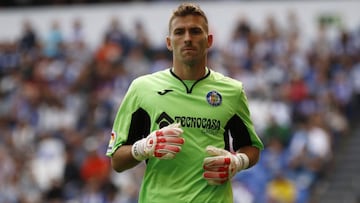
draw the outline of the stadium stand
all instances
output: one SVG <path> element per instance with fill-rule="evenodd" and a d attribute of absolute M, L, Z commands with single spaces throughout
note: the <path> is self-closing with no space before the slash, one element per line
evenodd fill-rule
<path fill-rule="evenodd" d="M 132 78 L 169 67 L 171 58 L 165 47 L 152 47 L 147 33 L 140 20 L 134 25 L 135 35 L 122 30 L 120 19 L 112 18 L 103 33 L 99 46 L 93 49 L 89 46 L 81 19 L 74 19 L 71 35 L 65 35 L 58 21 L 53 21 L 47 33 L 39 33 L 30 21 L 24 21 L 19 40 L 0 40 L 0 202 L 9 203 L 67 202 L 91 203 L 136 203 L 144 165 L 119 174 L 112 171 L 109 160 L 105 154 L 115 112 Z M 317 34 L 311 37 L 310 47 L 302 47 L 301 30 L 295 13 L 290 13 L 288 25 L 280 25 L 274 17 L 269 14 L 263 26 L 258 27 L 249 22 L 246 17 L 242 18 L 232 27 L 233 31 L 228 43 L 211 50 L 209 66 L 225 74 L 242 81 L 249 95 L 250 109 L 258 132 L 265 144 L 259 163 L 251 169 L 240 173 L 234 177 L 234 187 L 235 203 L 285 202 L 290 203 L 325 202 L 359 202 L 359 157 L 360 131 L 358 126 L 360 115 L 360 29 L 349 30 L 337 28 L 337 37 L 328 39 L 329 23 L 319 20 Z M 3 1 L 2 6 L 42 5 L 45 1 Z M 89 3 L 97 1 L 50 1 L 66 5 L 70 2 Z"/>

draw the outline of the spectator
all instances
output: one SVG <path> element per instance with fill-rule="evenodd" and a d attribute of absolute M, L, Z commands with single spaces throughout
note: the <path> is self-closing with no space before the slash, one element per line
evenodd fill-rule
<path fill-rule="evenodd" d="M 47 34 L 47 38 L 44 45 L 44 52 L 45 56 L 52 58 L 56 58 L 63 57 L 64 45 L 64 43 L 63 34 L 61 30 L 60 23 L 58 20 L 55 20 L 51 23 L 49 32 Z"/>
<path fill-rule="evenodd" d="M 22 53 L 28 53 L 32 51 L 39 46 L 39 44 L 37 34 L 34 29 L 31 21 L 27 20 L 24 20 L 23 25 L 22 35 L 20 36 L 19 43 L 19 51 Z"/>
<path fill-rule="evenodd" d="M 123 29 L 121 23 L 117 17 L 115 16 L 114 15 L 111 19 L 110 24 L 106 31 L 105 32 L 105 36 L 107 36 L 110 41 L 115 43 L 119 46 L 122 51 L 122 53 L 120 59 L 121 60 L 128 54 L 133 45 L 133 43 L 131 39 L 128 35 Z"/>
<path fill-rule="evenodd" d="M 267 193 L 267 202 L 270 203 L 295 203 L 297 194 L 296 193 L 296 185 L 288 178 L 283 174 L 280 173 L 282 172 L 278 172 L 278 174 L 268 183 L 267 188 L 266 195 Z"/>

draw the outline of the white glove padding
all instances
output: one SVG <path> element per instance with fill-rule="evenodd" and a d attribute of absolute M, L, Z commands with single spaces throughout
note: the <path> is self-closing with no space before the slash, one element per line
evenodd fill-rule
<path fill-rule="evenodd" d="M 204 170 L 203 177 L 207 180 L 210 185 L 219 185 L 224 183 L 229 180 L 238 172 L 245 169 L 249 166 L 249 159 L 247 155 L 243 153 L 232 153 L 223 149 L 217 148 L 213 146 L 208 146 L 205 151 L 212 156 L 204 158 L 203 166 Z"/>
<path fill-rule="evenodd" d="M 131 152 L 133 156 L 136 160 L 141 161 L 147 159 L 151 157 L 155 157 L 161 159 L 170 159 L 174 158 L 177 153 L 181 151 L 181 145 L 185 142 L 184 138 L 180 137 L 183 132 L 184 131 L 180 128 L 180 124 L 172 124 L 155 131 L 150 134 L 145 138 L 138 141 L 133 144 Z"/>

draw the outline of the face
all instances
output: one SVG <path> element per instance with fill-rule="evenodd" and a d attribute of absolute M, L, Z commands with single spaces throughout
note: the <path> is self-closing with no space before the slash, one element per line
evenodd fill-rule
<path fill-rule="evenodd" d="M 206 62 L 207 49 L 211 47 L 212 43 L 212 35 L 209 35 L 206 29 L 206 24 L 204 19 L 200 16 L 189 15 L 184 17 L 178 17 L 174 18 L 170 25 L 170 32 L 167 38 L 167 48 L 173 52 L 174 63 L 182 63 L 188 65 L 192 65 Z"/>

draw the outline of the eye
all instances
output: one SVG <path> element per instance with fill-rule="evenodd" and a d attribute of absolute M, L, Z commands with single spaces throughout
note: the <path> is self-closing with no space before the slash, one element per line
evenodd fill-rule
<path fill-rule="evenodd" d="M 193 28 L 189 31 L 193 34 L 202 34 L 203 32 L 204 31 L 200 28 Z"/>
<path fill-rule="evenodd" d="M 180 35 L 184 33 L 184 29 L 175 29 L 173 33 L 175 35 Z"/>

